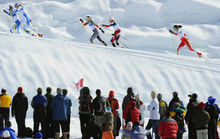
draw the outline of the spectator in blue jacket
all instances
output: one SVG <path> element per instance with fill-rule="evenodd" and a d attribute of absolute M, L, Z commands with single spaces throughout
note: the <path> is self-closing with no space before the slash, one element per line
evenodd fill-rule
<path fill-rule="evenodd" d="M 63 91 L 62 92 L 65 97 L 66 97 L 67 101 L 67 119 L 66 126 L 68 129 L 68 135 L 67 135 L 69 138 L 70 130 L 70 123 L 71 119 L 70 121 L 71 115 L 71 111 L 72 103 L 70 98 L 66 96 L 68 92 L 68 90 L 67 89 L 63 89 Z"/>
<path fill-rule="evenodd" d="M 52 114 L 54 122 L 55 130 L 55 139 L 59 139 L 60 137 L 60 125 L 62 130 L 63 135 L 63 139 L 67 139 L 68 129 L 66 125 L 65 127 L 65 124 L 67 120 L 67 112 L 68 102 L 66 98 L 66 97 L 61 94 L 62 92 L 63 91 L 59 88 L 57 88 L 57 94 L 52 101 L 51 106 L 52 110 Z"/>
<path fill-rule="evenodd" d="M 0 138 L 6 138 L 13 139 L 17 139 L 16 133 L 15 132 L 11 127 L 11 122 L 9 121 L 7 121 L 5 125 L 5 127 L 0 133 Z"/>
<path fill-rule="evenodd" d="M 33 109 L 34 107 L 34 117 L 33 115 L 34 121 L 34 133 L 38 132 L 39 130 L 39 124 L 41 124 L 41 129 L 44 136 L 46 133 L 46 128 L 45 130 L 46 124 L 46 110 L 47 100 L 45 96 L 41 94 L 43 93 L 42 88 L 38 88 L 37 91 L 38 94 L 37 95 L 33 97 L 32 102 L 32 104 L 31 102 Z"/>

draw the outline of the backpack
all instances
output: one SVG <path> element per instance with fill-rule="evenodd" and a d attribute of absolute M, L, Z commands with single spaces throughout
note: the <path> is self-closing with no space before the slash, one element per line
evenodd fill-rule
<path fill-rule="evenodd" d="M 32 137 L 33 136 L 33 132 L 31 128 L 30 127 L 26 127 L 25 133 L 26 137 Z"/>
<path fill-rule="evenodd" d="M 99 108 L 97 110 L 98 113 L 105 113 L 106 109 L 106 99 L 104 97 L 100 97 L 100 99 L 98 99 Z"/>
<path fill-rule="evenodd" d="M 80 104 L 79 111 L 82 112 L 89 112 L 90 114 L 91 110 L 91 100 L 90 93 L 86 92 L 82 92 L 84 93 L 80 96 Z"/>

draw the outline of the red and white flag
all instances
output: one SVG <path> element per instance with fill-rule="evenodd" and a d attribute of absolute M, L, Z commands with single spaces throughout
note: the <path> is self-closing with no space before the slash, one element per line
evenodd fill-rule
<path fill-rule="evenodd" d="M 82 77 L 75 85 L 76 87 L 77 92 L 78 91 L 83 87 L 83 83 L 84 79 Z"/>

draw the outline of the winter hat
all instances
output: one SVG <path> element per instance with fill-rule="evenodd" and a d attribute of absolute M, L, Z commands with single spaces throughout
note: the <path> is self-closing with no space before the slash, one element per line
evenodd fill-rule
<path fill-rule="evenodd" d="M 114 97 L 114 91 L 112 89 L 109 93 L 110 98 L 111 97 Z"/>
<path fill-rule="evenodd" d="M 157 99 L 162 99 L 162 94 L 160 92 L 157 96 Z"/>
<path fill-rule="evenodd" d="M 63 91 L 62 92 L 64 96 L 66 96 L 68 92 L 68 90 L 67 89 L 63 89 Z"/>
<path fill-rule="evenodd" d="M 208 103 L 212 105 L 215 105 L 216 98 L 208 98 Z"/>
<path fill-rule="evenodd" d="M 6 93 L 6 89 L 2 88 L 1 91 L 2 93 Z"/>
<path fill-rule="evenodd" d="M 174 28 L 178 28 L 176 29 L 182 28 L 182 25 L 174 25 Z"/>
<path fill-rule="evenodd" d="M 175 92 L 173 92 L 173 98 L 178 98 L 178 94 L 175 90 Z"/>
<path fill-rule="evenodd" d="M 151 97 L 154 98 L 156 97 L 156 92 L 154 91 L 151 92 Z"/>
<path fill-rule="evenodd" d="M 133 96 L 134 95 L 133 90 L 132 86 L 131 88 L 130 86 L 127 90 L 127 95 Z"/>
<path fill-rule="evenodd" d="M 80 91 L 80 95 L 86 94 L 90 95 L 90 89 L 87 87 L 83 87 Z"/>
<path fill-rule="evenodd" d="M 199 104 L 198 102 L 198 107 L 202 108 L 203 110 L 206 104 L 202 102 L 200 102 Z"/>
<path fill-rule="evenodd" d="M 43 138 L 43 134 L 40 132 L 36 132 L 35 137 L 36 138 Z"/>
<path fill-rule="evenodd" d="M 23 92 L 23 88 L 22 87 L 18 87 L 17 91 L 18 93 L 22 93 Z"/>

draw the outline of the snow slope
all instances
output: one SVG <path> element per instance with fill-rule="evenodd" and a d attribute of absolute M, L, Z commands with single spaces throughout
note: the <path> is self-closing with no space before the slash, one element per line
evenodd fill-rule
<path fill-rule="evenodd" d="M 78 103 L 77 104 L 78 93 L 73 89 L 74 83 L 78 81 L 83 76 L 85 80 L 85 84 L 91 88 L 93 97 L 95 94 L 95 89 L 100 88 L 106 97 L 110 89 L 115 90 L 117 99 L 121 103 L 128 87 L 133 87 L 136 94 L 139 93 L 146 106 L 150 101 L 150 92 L 154 90 L 163 94 L 164 99 L 168 101 L 171 99 L 173 91 L 178 91 L 185 104 L 189 101 L 186 96 L 190 93 L 195 92 L 199 94 L 198 99 L 205 102 L 208 96 L 212 95 L 219 99 L 220 79 L 220 38 L 220 4 L 219 0 L 126 0 L 36 0 L 5 0 L 0 2 L 0 9 L 6 9 L 9 5 L 19 1 L 24 7 L 34 24 L 40 32 L 44 33 L 44 39 L 33 38 L 25 34 L 19 35 L 8 34 L 12 21 L 0 11 L 0 45 L 1 49 L 0 54 L 0 88 L 6 88 L 12 97 L 16 91 L 18 86 L 23 86 L 25 92 L 29 99 L 29 104 L 36 91 L 37 87 L 41 87 L 44 89 L 48 86 L 52 86 L 54 95 L 57 87 L 66 88 L 70 91 L 69 96 L 73 100 L 72 125 L 71 138 L 80 138 L 80 133 L 79 122 L 77 113 Z M 78 19 L 87 15 L 91 15 L 97 24 L 108 23 L 108 17 L 113 16 L 120 25 L 122 29 L 122 36 L 130 40 L 128 41 L 122 38 L 121 41 L 127 45 L 129 49 L 114 48 L 87 44 L 92 31 L 88 28 L 84 29 Z M 198 59 L 194 53 L 190 53 L 185 47 L 181 52 L 182 56 L 177 56 L 175 51 L 180 41 L 176 38 L 172 38 L 166 29 L 171 28 L 173 24 L 183 24 L 186 33 L 193 47 L 203 52 L 205 56 L 213 58 L 211 59 Z M 28 116 L 27 125 L 32 127 L 32 108 L 30 107 L 28 111 Z M 105 30 L 107 34 L 101 34 L 101 37 L 108 42 L 111 31 Z M 220 99 L 216 101 L 220 104 Z M 17 127 L 14 123 L 13 128 Z"/>
<path fill-rule="evenodd" d="M 168 101 L 171 99 L 173 91 L 178 91 L 180 94 L 180 98 L 184 101 L 185 105 L 188 101 L 187 95 L 194 92 L 198 93 L 199 97 L 198 99 L 205 102 L 210 94 L 220 99 L 220 94 L 218 90 L 220 89 L 220 67 L 219 60 L 210 59 L 210 60 L 180 56 L 176 56 L 172 54 L 162 54 L 117 48 L 111 48 L 97 45 L 91 45 L 75 42 L 46 39 L 38 39 L 31 37 L 25 37 L 16 35 L 12 35 L 4 33 L 0 33 L 1 50 L 0 53 L 0 76 L 1 78 L 0 83 L 2 88 L 6 88 L 11 96 L 13 96 L 18 86 L 24 86 L 24 91 L 28 97 L 30 102 L 32 97 L 36 94 L 37 87 L 41 87 L 45 90 L 47 86 L 52 86 L 54 94 L 57 87 L 66 88 L 70 91 L 69 96 L 73 101 L 73 109 L 72 116 L 74 117 L 74 121 L 77 121 L 78 93 L 73 89 L 74 83 L 82 77 L 85 79 L 85 85 L 90 87 L 92 92 L 92 96 L 95 96 L 95 89 L 100 88 L 106 98 L 110 89 L 115 90 L 116 98 L 118 98 L 120 103 L 126 94 L 126 89 L 131 86 L 133 87 L 135 93 L 139 93 L 143 101 L 147 105 L 150 101 L 150 92 L 154 90 L 163 94 L 165 100 Z M 28 117 L 32 118 L 32 108 L 30 107 L 28 111 Z M 80 137 L 79 129 L 77 129 L 77 134 L 72 134 L 76 137 Z M 72 123 L 72 127 L 80 124 L 76 122 L 78 124 Z"/>
<path fill-rule="evenodd" d="M 95 21 L 98 24 L 108 23 L 109 16 L 113 16 L 122 28 L 122 36 L 126 37 L 129 41 L 122 39 L 120 39 L 132 49 L 140 50 L 163 53 L 175 53 L 177 47 L 179 43 L 179 38 L 174 38 L 175 44 L 172 43 L 172 39 L 167 29 L 172 27 L 173 24 L 183 24 L 185 28 L 183 28 L 194 48 L 199 50 L 204 53 L 205 56 L 216 58 L 220 58 L 220 42 L 219 38 L 220 32 L 220 4 L 219 0 L 194 0 L 114 0 L 45 0 L 9 0 L 0 2 L 0 9 L 6 8 L 10 4 L 14 5 L 14 2 L 20 2 L 25 8 L 33 22 L 39 29 L 40 32 L 44 33 L 46 38 L 80 41 L 79 42 L 89 43 L 89 38 L 92 33 L 88 27 L 84 33 L 79 18 L 85 18 L 85 16 L 90 15 Z M 8 32 L 9 28 L 7 19 L 1 11 L 0 16 L 0 31 Z M 109 42 L 110 32 L 106 30 L 108 36 L 101 34 L 102 37 L 111 45 Z M 195 57 L 195 54 L 191 54 L 188 50 L 183 50 L 181 54 Z"/>

